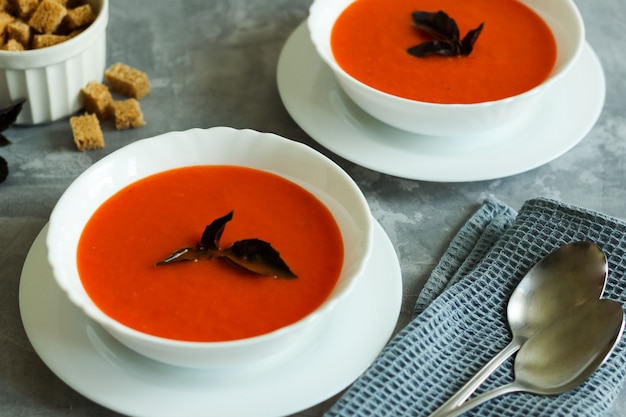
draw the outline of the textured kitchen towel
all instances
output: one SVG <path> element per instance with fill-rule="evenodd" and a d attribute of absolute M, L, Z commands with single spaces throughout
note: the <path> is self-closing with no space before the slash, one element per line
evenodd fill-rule
<path fill-rule="evenodd" d="M 581 240 L 593 241 L 602 248 L 609 261 L 609 275 L 604 296 L 626 305 L 626 222 L 605 215 L 552 200 L 541 198 L 526 202 L 518 213 L 495 199 L 487 200 L 460 230 L 430 277 L 415 307 L 416 317 L 393 338 L 370 368 L 356 381 L 327 413 L 327 417 L 388 417 L 428 416 L 509 342 L 510 338 L 506 316 L 506 306 L 513 290 L 527 271 L 540 259 L 562 245 Z M 626 375 L 626 340 L 622 339 L 613 353 L 597 372 L 575 390 L 555 396 L 541 396 L 525 393 L 512 393 L 489 401 L 467 412 L 464 416 L 553 416 L 590 417 L 602 415 L 618 395 Z M 513 381 L 513 361 L 512 357 L 492 375 L 477 391 L 482 392 Z"/>

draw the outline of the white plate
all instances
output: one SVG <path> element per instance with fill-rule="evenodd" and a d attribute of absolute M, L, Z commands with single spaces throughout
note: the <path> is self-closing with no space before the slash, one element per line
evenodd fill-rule
<path fill-rule="evenodd" d="M 402 294 L 402 282 L 399 263 L 392 244 L 380 225 L 375 222 L 374 248 L 363 277 L 349 296 L 336 309 L 315 344 L 271 370 L 247 371 L 243 373 L 216 372 L 179 368 L 159 363 L 139 355 L 118 343 L 71 304 L 56 285 L 46 258 L 46 226 L 35 240 L 25 262 L 21 277 L 19 303 L 25 330 L 35 350 L 50 369 L 68 385 L 86 397 L 108 408 L 130 416 L 163 417 L 189 417 L 210 415 L 240 417 L 282 416 L 308 408 L 336 394 L 353 382 L 373 361 L 387 342 L 393 331 L 400 311 Z"/>
<path fill-rule="evenodd" d="M 603 107 L 606 85 L 600 61 L 587 43 L 579 60 L 566 76 L 546 92 L 535 112 L 527 118 L 488 132 L 465 137 L 437 137 L 414 134 L 391 127 L 368 115 L 353 103 L 342 91 L 329 68 L 321 61 L 310 40 L 306 22 L 303 22 L 288 39 L 279 58 L 277 72 L 278 89 L 285 107 L 297 124 L 316 141 L 339 156 L 372 170 L 409 179 L 452 182 L 475 181 L 505 177 L 527 171 L 551 161 L 569 150 L 585 137 L 597 120 Z"/>

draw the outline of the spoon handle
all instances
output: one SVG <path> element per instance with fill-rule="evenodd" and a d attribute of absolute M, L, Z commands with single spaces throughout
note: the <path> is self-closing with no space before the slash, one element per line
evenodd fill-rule
<path fill-rule="evenodd" d="M 518 340 L 514 338 L 510 343 L 497 354 L 460 389 L 436 410 L 430 417 L 434 417 L 439 411 L 450 410 L 458 407 L 469 398 L 482 383 L 507 359 L 517 351 L 518 351 L 521 345 Z"/>
<path fill-rule="evenodd" d="M 523 390 L 522 386 L 515 382 L 512 382 L 481 394 L 469 400 L 455 408 L 438 409 L 429 417 L 456 417 L 483 403 L 502 395 Z"/>

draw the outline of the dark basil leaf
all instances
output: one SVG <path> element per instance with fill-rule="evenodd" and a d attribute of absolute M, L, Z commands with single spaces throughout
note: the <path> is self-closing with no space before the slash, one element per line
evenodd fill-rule
<path fill-rule="evenodd" d="M 297 277 L 282 259 L 279 253 L 269 243 L 259 239 L 248 239 L 237 241 L 224 250 L 220 249 L 219 244 L 226 225 L 233 217 L 233 210 L 226 215 L 213 221 L 210 225 L 206 226 L 200 242 L 193 248 L 188 247 L 177 250 L 164 259 L 156 262 L 154 266 L 160 266 L 175 262 L 188 261 L 196 261 L 202 258 L 210 260 L 216 257 L 223 259 L 250 272 L 258 274 L 290 279 Z"/>
<path fill-rule="evenodd" d="M 429 41 L 412 47 L 407 50 L 408 53 L 416 57 L 425 57 L 433 55 L 451 56 L 455 56 L 459 54 L 456 46 L 446 42 L 436 41 Z"/>
<path fill-rule="evenodd" d="M 425 57 L 433 55 L 451 56 L 468 55 L 472 52 L 475 43 L 483 29 L 484 23 L 481 23 L 476 29 L 470 30 L 461 41 L 458 27 L 454 19 L 450 18 L 445 12 L 441 11 L 436 12 L 414 11 L 412 13 L 413 23 L 415 27 L 434 37 L 435 40 L 426 42 L 407 49 L 408 54 L 417 57 Z"/>
<path fill-rule="evenodd" d="M 4 182 L 8 176 L 9 171 L 8 168 L 8 164 L 6 160 L 2 157 L 0 155 L 0 183 Z"/>
<path fill-rule="evenodd" d="M 203 252 L 196 249 L 187 247 L 187 248 L 178 249 L 167 257 L 162 260 L 155 263 L 155 266 L 159 266 L 175 262 L 190 261 L 196 261 L 200 259 L 204 254 Z"/>
<path fill-rule="evenodd" d="M 454 43 L 460 39 L 459 29 L 455 21 L 442 11 L 434 12 L 417 11 L 412 13 L 413 23 L 417 28 L 422 30 L 439 39 Z"/>
<path fill-rule="evenodd" d="M 475 43 L 482 31 L 485 23 L 481 23 L 477 28 L 470 30 L 462 40 L 460 50 L 460 54 L 466 56 L 470 54 L 473 50 L 474 43 Z"/>
<path fill-rule="evenodd" d="M 269 243 L 259 239 L 246 239 L 235 242 L 228 248 L 222 251 L 219 256 L 225 258 L 239 266 L 247 270 L 261 275 L 265 275 L 289 279 L 296 278 L 296 276 L 282 259 L 277 251 Z"/>
<path fill-rule="evenodd" d="M 0 133 L 0 147 L 3 147 L 11 144 L 11 143 L 5 136 Z"/>
<path fill-rule="evenodd" d="M 3 131 L 9 128 L 16 120 L 18 116 L 22 109 L 22 107 L 25 101 L 23 98 L 12 105 L 6 108 L 0 110 L 0 131 Z"/>
<path fill-rule="evenodd" d="M 208 249 L 215 250 L 219 249 L 219 245 L 222 234 L 226 225 L 233 217 L 233 211 L 224 216 L 215 220 L 209 225 L 205 229 L 200 242 L 200 247 Z"/>

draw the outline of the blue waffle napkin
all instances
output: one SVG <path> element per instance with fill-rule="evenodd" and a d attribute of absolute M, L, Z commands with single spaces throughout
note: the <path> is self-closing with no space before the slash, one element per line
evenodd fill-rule
<path fill-rule="evenodd" d="M 510 333 L 506 317 L 506 308 L 510 295 L 526 272 L 539 260 L 562 245 L 580 240 L 592 241 L 602 248 L 609 261 L 609 275 L 604 296 L 626 305 L 626 222 L 602 214 L 552 200 L 541 198 L 527 201 L 518 213 L 495 199 L 488 199 L 459 231 L 430 277 L 415 306 L 415 318 L 393 338 L 375 362 L 339 399 L 327 413 L 325 417 L 342 417 L 427 416 L 467 382 L 475 373 L 510 341 Z M 590 417 L 602 415 L 616 398 L 626 377 L 626 340 L 622 339 L 613 353 L 597 372 L 575 390 L 555 396 L 542 396 L 525 393 L 513 393 L 489 401 L 468 412 L 463 416 L 555 416 Z M 476 392 L 483 392 L 513 381 L 513 358 L 510 358 Z"/>

